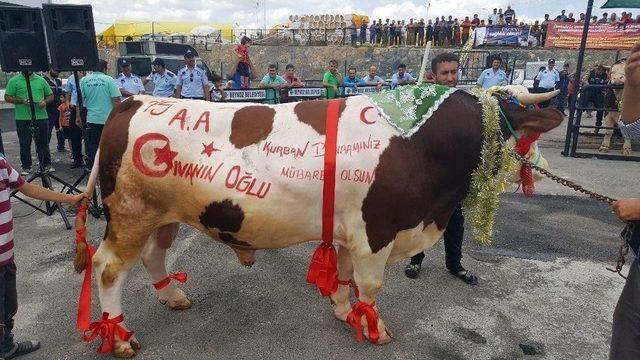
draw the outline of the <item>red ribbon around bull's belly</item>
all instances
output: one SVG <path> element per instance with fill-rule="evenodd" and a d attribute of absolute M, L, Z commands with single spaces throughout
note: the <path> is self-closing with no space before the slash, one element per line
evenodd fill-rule
<path fill-rule="evenodd" d="M 316 285 L 323 296 L 328 296 L 336 292 L 338 286 L 337 263 L 337 254 L 333 242 L 335 192 L 336 156 L 338 119 L 340 111 L 341 99 L 329 100 L 326 117 L 326 132 L 324 162 L 324 175 L 323 192 L 322 215 L 322 243 L 314 253 L 309 268 L 307 276 L 307 282 Z"/>

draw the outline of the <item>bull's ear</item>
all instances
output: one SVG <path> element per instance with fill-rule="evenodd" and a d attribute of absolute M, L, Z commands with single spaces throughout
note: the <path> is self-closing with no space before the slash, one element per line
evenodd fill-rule
<path fill-rule="evenodd" d="M 545 109 L 529 111 L 526 114 L 526 118 L 523 122 L 519 124 L 518 129 L 526 134 L 539 133 L 544 133 L 549 131 L 560 125 L 564 119 L 564 115 L 557 110 L 552 108 L 543 108 Z"/>

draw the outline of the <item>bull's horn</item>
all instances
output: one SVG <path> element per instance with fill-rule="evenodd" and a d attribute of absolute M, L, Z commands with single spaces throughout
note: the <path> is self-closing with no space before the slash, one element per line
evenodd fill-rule
<path fill-rule="evenodd" d="M 516 97 L 521 104 L 526 105 L 531 105 L 547 101 L 553 98 L 559 94 L 561 90 L 555 90 L 551 92 L 541 93 L 530 94 L 532 93 L 520 94 L 516 95 Z"/>

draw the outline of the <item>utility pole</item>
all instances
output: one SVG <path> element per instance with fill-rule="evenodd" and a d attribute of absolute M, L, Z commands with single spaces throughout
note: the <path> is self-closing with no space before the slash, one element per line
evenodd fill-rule
<path fill-rule="evenodd" d="M 266 0 L 263 0 L 263 29 L 267 30 L 266 21 Z"/>

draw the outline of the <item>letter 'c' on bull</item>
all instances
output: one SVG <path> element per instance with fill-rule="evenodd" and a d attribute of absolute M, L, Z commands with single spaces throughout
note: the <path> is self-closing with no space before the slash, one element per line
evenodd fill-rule
<path fill-rule="evenodd" d="M 373 109 L 373 107 L 371 106 L 367 106 L 362 109 L 360 116 L 360 120 L 364 123 L 369 125 L 377 123 L 375 122 L 377 121 L 368 121 L 366 118 L 366 112 L 371 109 Z"/>
<path fill-rule="evenodd" d="M 167 146 L 169 143 L 169 139 L 165 135 L 157 133 L 148 133 L 141 136 L 135 141 L 133 149 L 132 160 L 133 163 L 136 168 L 145 175 L 152 177 L 163 177 L 168 174 L 172 167 L 171 164 L 166 164 L 166 168 L 162 170 L 155 170 L 150 168 L 144 163 L 141 152 L 144 145 L 151 141 L 163 141 Z"/>

